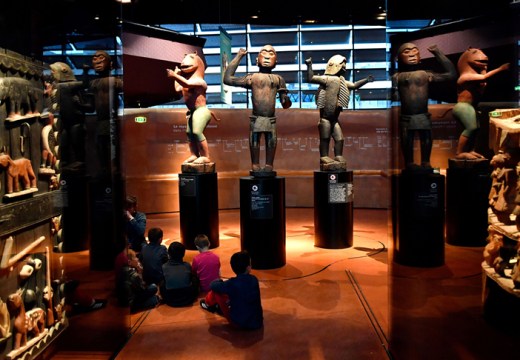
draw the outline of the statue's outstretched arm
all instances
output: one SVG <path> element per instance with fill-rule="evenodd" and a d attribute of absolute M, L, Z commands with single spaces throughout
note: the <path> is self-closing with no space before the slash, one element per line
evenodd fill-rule
<path fill-rule="evenodd" d="M 443 68 L 444 72 L 440 73 L 432 73 L 432 81 L 448 81 L 456 79 L 457 75 L 457 71 L 454 65 L 440 50 L 436 45 L 431 45 L 433 46 L 428 47 L 428 51 L 430 51 L 434 56 Z"/>
<path fill-rule="evenodd" d="M 370 82 L 372 82 L 374 81 L 374 77 L 371 75 L 369 75 L 369 76 L 352 84 L 352 87 L 349 86 L 350 89 L 357 89 Z"/>
<path fill-rule="evenodd" d="M 223 79 L 224 84 L 232 86 L 244 86 L 234 75 L 242 59 L 247 53 L 246 49 L 240 48 L 238 53 L 228 65 L 226 69 L 224 74 Z"/>

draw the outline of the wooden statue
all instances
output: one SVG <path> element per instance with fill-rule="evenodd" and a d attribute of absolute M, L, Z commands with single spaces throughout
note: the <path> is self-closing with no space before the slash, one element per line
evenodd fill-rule
<path fill-rule="evenodd" d="M 252 91 L 252 98 L 253 110 L 250 119 L 250 124 L 249 141 L 253 172 L 262 172 L 273 173 L 273 167 L 277 144 L 277 137 L 275 107 L 277 94 L 279 95 L 280 103 L 284 109 L 289 108 L 292 104 L 288 94 L 285 81 L 281 75 L 271 74 L 277 63 L 277 55 L 273 46 L 265 44 L 259 52 L 256 62 L 260 72 L 239 77 L 234 76 L 242 58 L 248 53 L 245 49 L 240 49 L 236 56 L 229 64 L 225 71 L 223 80 L 226 85 L 243 87 Z M 261 167 L 260 162 L 260 144 L 262 135 L 264 135 L 266 152 L 265 167 Z"/>
<path fill-rule="evenodd" d="M 406 168 L 414 168 L 418 166 L 414 164 L 414 148 L 415 132 L 419 134 L 421 154 L 421 168 L 431 168 L 430 157 L 433 144 L 431 116 L 428 110 L 429 89 L 430 83 L 455 80 L 456 76 L 456 70 L 454 64 L 434 45 L 427 48 L 443 68 L 443 72 L 439 73 L 429 70 L 422 69 L 420 65 L 421 59 L 418 47 L 412 43 L 405 43 L 397 50 L 398 70 L 392 77 L 393 100 L 400 100 L 399 129 L 401 147 Z"/>
<path fill-rule="evenodd" d="M 177 94 L 182 94 L 186 105 L 188 109 L 187 116 L 187 126 L 186 131 L 189 143 L 190 155 L 183 163 L 203 164 L 211 162 L 210 157 L 208 143 L 203 133 L 211 119 L 213 114 L 206 106 L 206 98 L 207 84 L 204 79 L 205 65 L 201 57 L 195 51 L 194 53 L 186 54 L 181 63 L 175 70 L 167 69 L 167 76 L 174 79 L 174 89 Z"/>
<path fill-rule="evenodd" d="M 457 64 L 459 75 L 457 82 L 457 103 L 453 109 L 453 114 L 455 118 L 462 123 L 464 129 L 459 138 L 456 153 L 456 158 L 469 160 L 482 159 L 484 156 L 474 151 L 476 136 L 479 126 L 475 108 L 477 105 L 487 85 L 486 81 L 494 75 L 509 68 L 509 63 L 504 64 L 497 68 L 488 72 L 488 57 L 479 49 L 469 47 L 460 57 Z"/>
<path fill-rule="evenodd" d="M 339 120 L 339 116 L 343 109 L 348 107 L 350 96 L 350 90 L 354 90 L 359 88 L 369 82 L 373 82 L 373 77 L 371 76 L 353 83 L 346 80 L 343 76 L 346 72 L 346 57 L 339 55 L 334 55 L 328 61 L 324 75 L 315 75 L 312 68 L 312 58 L 306 59 L 307 69 L 307 81 L 311 83 L 315 83 L 320 85 L 316 97 L 316 103 L 320 112 L 320 119 L 318 125 L 320 140 L 319 151 L 320 149 L 320 165 L 322 170 L 328 170 L 324 167 L 338 164 L 342 164 L 342 168 L 346 170 L 346 161 L 343 155 L 344 139 L 342 129 Z M 329 155 L 330 138 L 334 138 L 334 160 Z"/>

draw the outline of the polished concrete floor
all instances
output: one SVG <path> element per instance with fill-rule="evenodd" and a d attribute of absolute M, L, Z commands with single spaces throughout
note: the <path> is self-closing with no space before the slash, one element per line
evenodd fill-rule
<path fill-rule="evenodd" d="M 72 317 L 66 333 L 60 340 L 53 359 L 109 359 L 126 360 L 150 358 L 159 359 L 381 359 L 504 359 L 518 357 L 519 333 L 491 324 L 483 315 L 482 247 L 459 247 L 445 244 L 445 265 L 427 268 L 403 266 L 394 262 L 388 210 L 354 209 L 353 247 L 341 249 L 325 249 L 314 246 L 314 214 L 311 208 L 288 208 L 286 212 L 286 265 L 276 269 L 252 271 L 260 281 L 265 328 L 258 331 L 243 332 L 231 328 L 222 317 L 201 310 L 197 303 L 185 308 L 173 308 L 163 305 L 151 310 L 128 316 L 125 309 L 117 307 L 110 286 L 114 274 L 97 271 L 85 271 L 84 266 L 88 261 L 88 253 L 67 254 L 65 261 L 72 276 L 80 277 L 85 288 L 90 289 L 96 297 L 109 297 L 109 306 L 102 310 Z M 213 251 L 221 257 L 223 277 L 233 276 L 228 262 L 230 255 L 240 249 L 240 214 L 238 210 L 224 210 L 219 213 L 220 244 Z M 179 215 L 175 214 L 148 215 L 148 227 L 163 227 L 166 243 L 180 239 Z M 197 251 L 187 251 L 186 260 L 190 262 Z"/>

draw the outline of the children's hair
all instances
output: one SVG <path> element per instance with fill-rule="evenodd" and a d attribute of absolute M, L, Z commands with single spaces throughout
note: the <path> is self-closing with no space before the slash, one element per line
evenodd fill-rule
<path fill-rule="evenodd" d="M 196 247 L 201 249 L 205 248 L 209 248 L 210 244 L 210 242 L 208 238 L 205 234 L 200 234 L 195 237 L 194 243 Z"/>
<path fill-rule="evenodd" d="M 137 255 L 135 251 L 131 249 L 129 249 L 127 253 L 127 257 L 128 261 L 131 261 L 137 259 Z"/>
<path fill-rule="evenodd" d="M 185 254 L 185 246 L 181 243 L 177 241 L 175 241 L 170 244 L 168 248 L 168 254 L 171 260 L 179 261 L 183 261 L 182 260 Z"/>
<path fill-rule="evenodd" d="M 161 240 L 163 236 L 163 232 L 161 228 L 151 228 L 148 232 L 148 238 L 149 242 L 155 244 L 160 243 Z"/>
<path fill-rule="evenodd" d="M 137 205 L 137 198 L 135 196 L 129 195 L 126 198 L 126 208 L 129 208 Z"/>
<path fill-rule="evenodd" d="M 231 267 L 235 274 L 244 274 L 247 270 L 247 269 L 251 264 L 251 260 L 249 255 L 247 251 L 239 251 L 241 252 L 237 252 L 232 255 L 230 261 Z"/>

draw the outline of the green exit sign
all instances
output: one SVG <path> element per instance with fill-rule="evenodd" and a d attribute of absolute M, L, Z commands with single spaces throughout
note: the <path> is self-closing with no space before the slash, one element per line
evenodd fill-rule
<path fill-rule="evenodd" d="M 147 118 L 144 116 L 137 116 L 139 117 L 135 117 L 134 120 L 137 123 L 145 123 L 147 122 Z"/>

